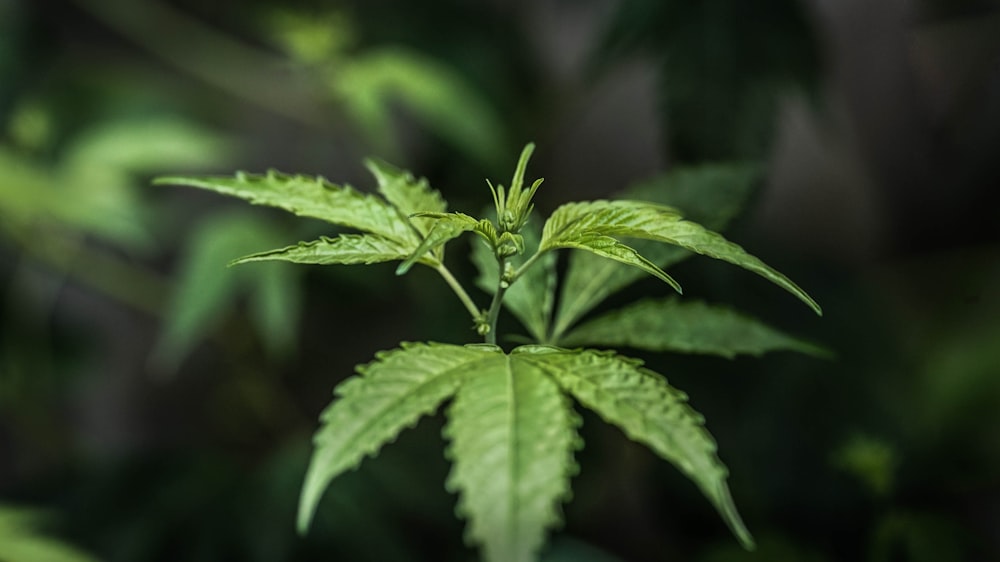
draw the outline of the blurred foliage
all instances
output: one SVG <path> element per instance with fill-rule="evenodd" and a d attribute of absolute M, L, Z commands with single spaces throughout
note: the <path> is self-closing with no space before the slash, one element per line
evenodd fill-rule
<path fill-rule="evenodd" d="M 96 559 L 57 540 L 40 533 L 37 529 L 44 520 L 43 514 L 0 505 L 0 560 L 22 562 L 90 562 Z"/>
<path fill-rule="evenodd" d="M 388 46 L 358 51 L 356 33 L 349 19 L 342 13 L 315 15 L 285 11 L 277 13 L 272 20 L 275 38 L 291 58 L 326 84 L 334 102 L 346 110 L 373 143 L 377 153 L 391 155 L 399 150 L 394 111 L 398 105 L 415 117 L 421 127 L 440 136 L 469 157 L 487 165 L 496 165 L 502 161 L 505 132 L 499 117 L 488 101 L 457 72 L 446 64 L 408 48 Z"/>

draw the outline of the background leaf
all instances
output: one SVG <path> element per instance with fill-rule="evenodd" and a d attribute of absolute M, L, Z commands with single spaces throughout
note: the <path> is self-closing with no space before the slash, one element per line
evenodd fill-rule
<path fill-rule="evenodd" d="M 565 346 L 630 347 L 644 350 L 710 354 L 731 358 L 742 353 L 757 356 L 771 351 L 788 350 L 819 356 L 829 356 L 828 352 L 818 346 L 788 335 L 752 318 L 720 305 L 709 305 L 699 301 L 684 301 L 676 298 L 658 300 L 646 299 L 596 318 L 575 328 L 558 343 Z"/>
<path fill-rule="evenodd" d="M 152 359 L 156 367 L 166 372 L 173 372 L 198 343 L 211 335 L 225 316 L 233 310 L 243 295 L 251 294 L 251 311 L 270 351 L 280 354 L 287 352 L 296 338 L 300 306 L 297 283 L 299 272 L 280 264 L 264 264 L 241 268 L 227 268 L 225 264 L 252 249 L 276 244 L 284 235 L 255 214 L 239 213 L 216 217 L 202 225 L 189 240 L 187 253 L 182 259 L 178 282 L 158 341 L 153 351 Z"/>
<path fill-rule="evenodd" d="M 39 513 L 22 509 L 15 509 L 0 505 L 0 560 L 15 562 L 96 562 L 97 559 L 67 544 L 45 534 L 38 530 L 39 525 L 43 518 Z"/>
<path fill-rule="evenodd" d="M 496 355 L 488 365 L 484 364 L 462 384 L 448 413 L 449 420 L 445 433 L 452 443 L 448 453 L 454 464 L 448 480 L 449 489 L 461 492 L 459 511 L 469 518 L 467 536 L 471 542 L 482 544 L 484 560 L 498 562 L 527 562 L 535 560 L 549 528 L 562 522 L 559 503 L 570 496 L 569 477 L 577 470 L 571 452 L 581 444 L 575 430 L 580 421 L 556 383 L 535 365 L 521 360 L 521 355 Z"/>
<path fill-rule="evenodd" d="M 493 167 L 504 152 L 504 127 L 494 108 L 472 87 L 455 72 L 442 63 L 409 50 L 387 47 L 365 53 L 341 64 L 328 80 L 331 89 L 345 105 L 354 118 L 383 146 L 390 144 L 390 108 L 396 103 L 400 104 L 431 131 L 483 164 Z"/>

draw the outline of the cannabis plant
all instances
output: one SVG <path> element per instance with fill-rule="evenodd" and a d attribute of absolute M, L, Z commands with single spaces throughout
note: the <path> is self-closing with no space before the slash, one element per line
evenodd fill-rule
<path fill-rule="evenodd" d="M 164 177 L 156 183 L 200 187 L 359 231 L 242 257 L 232 263 L 279 260 L 311 264 L 368 264 L 398 260 L 400 276 L 417 264 L 437 271 L 466 308 L 483 343 L 404 343 L 397 349 L 383 351 L 335 389 L 335 399 L 324 412 L 301 496 L 297 527 L 305 533 L 328 483 L 447 401 L 447 454 L 453 464 L 446 486 L 460 495 L 459 512 L 468 519 L 467 540 L 480 546 L 486 561 L 512 562 L 536 559 L 548 530 L 561 523 L 560 503 L 570 497 L 570 478 L 577 470 L 573 452 L 582 446 L 574 400 L 676 466 L 700 488 L 744 546 L 753 547 L 752 539 L 736 510 L 727 485 L 727 469 L 716 455 L 716 444 L 703 425 L 703 418 L 686 403 L 686 395 L 638 360 L 605 350 L 563 347 L 617 339 L 620 343 L 636 346 L 629 338 L 657 338 L 643 326 L 654 316 L 678 319 L 680 335 L 675 341 L 683 351 L 686 318 L 699 318 L 723 331 L 741 329 L 743 334 L 727 346 L 724 333 L 716 343 L 723 354 L 793 346 L 749 319 L 698 303 L 670 300 L 623 311 L 572 329 L 579 319 L 605 297 L 635 278 L 630 271 L 654 275 L 680 293 L 682 287 L 657 264 L 677 262 L 688 251 L 722 260 L 751 271 L 784 288 L 820 314 L 820 306 L 793 282 L 718 233 L 685 219 L 676 208 L 637 200 L 603 200 L 569 203 L 558 207 L 538 229 L 532 219 L 532 199 L 543 180 L 526 185 L 523 178 L 533 144 L 523 150 L 509 188 L 489 184 L 496 217 L 480 218 L 447 210 L 446 202 L 426 181 L 379 161 L 365 163 L 377 180 L 379 196 L 317 178 L 269 172 L 261 176 L 238 172 L 234 177 Z M 470 231 L 480 239 L 473 256 L 481 271 L 476 283 L 493 294 L 488 307 L 480 308 L 444 263 L 446 243 Z M 507 350 L 496 344 L 501 307 L 506 307 L 526 328 L 534 342 Z M 572 249 L 589 258 L 570 263 L 556 308 L 557 274 L 555 254 L 559 249 Z M 673 253 L 661 253 L 663 244 L 673 248 Z"/>

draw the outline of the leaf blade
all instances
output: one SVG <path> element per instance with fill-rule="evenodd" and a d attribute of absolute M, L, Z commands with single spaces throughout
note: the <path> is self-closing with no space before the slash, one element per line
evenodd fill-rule
<path fill-rule="evenodd" d="M 716 454 L 716 443 L 703 425 L 703 417 L 687 405 L 684 393 L 670 386 L 662 376 L 642 367 L 640 361 L 605 352 L 590 350 L 567 351 L 551 347 L 547 352 L 522 355 L 548 373 L 564 389 L 585 406 L 597 412 L 602 418 L 623 430 L 630 439 L 645 444 L 660 456 L 673 464 L 698 486 L 714 506 L 739 540 L 748 548 L 752 548 L 753 540 L 737 512 L 726 483 L 728 471 Z"/>
<path fill-rule="evenodd" d="M 325 237 L 309 242 L 300 242 L 296 245 L 252 254 L 233 260 L 230 265 L 237 265 L 251 262 L 275 260 L 306 264 L 333 265 L 371 264 L 406 259 L 410 254 L 410 250 L 394 240 L 371 234 L 343 234 L 334 238 Z"/>
<path fill-rule="evenodd" d="M 761 168 L 758 164 L 736 163 L 723 163 L 677 168 L 631 187 L 623 194 L 630 199 L 650 201 L 680 209 L 685 216 L 714 230 L 721 231 L 736 215 L 761 175 Z M 643 271 L 603 259 L 587 252 L 573 252 L 570 257 L 555 316 L 553 334 L 562 334 L 578 320 L 604 299 L 643 277 Z M 632 247 L 663 270 L 693 254 L 680 248 L 643 240 L 636 240 L 631 243 Z"/>
<path fill-rule="evenodd" d="M 771 351 L 789 350 L 816 356 L 828 356 L 829 352 L 814 344 L 790 336 L 756 319 L 739 313 L 727 307 L 707 304 L 700 301 L 684 301 L 674 298 L 664 299 L 646 299 L 596 318 L 577 327 L 558 342 L 565 346 L 631 347 L 645 350 L 718 355 L 731 359 L 740 354 L 758 356 Z"/>
<path fill-rule="evenodd" d="M 159 185 L 179 185 L 204 189 L 246 200 L 253 204 L 279 208 L 301 216 L 319 219 L 330 223 L 380 235 L 415 247 L 419 240 L 406 220 L 387 202 L 375 196 L 362 193 L 347 185 L 334 184 L 321 177 L 283 174 L 270 169 L 266 174 L 251 174 L 240 172 L 233 176 L 176 176 L 155 178 L 153 183 Z"/>
<path fill-rule="evenodd" d="M 379 353 L 374 361 L 357 368 L 358 374 L 341 383 L 335 390 L 336 398 L 324 411 L 321 417 L 323 424 L 314 437 L 315 447 L 300 497 L 298 527 L 300 534 L 307 529 L 323 492 L 333 478 L 357 465 L 364 457 L 375 454 L 384 444 L 390 441 L 404 428 L 413 424 L 422 416 L 431 412 L 457 389 L 464 376 L 476 370 L 477 363 L 492 358 L 490 354 L 474 348 L 444 344 L 421 344 L 404 344 L 401 348 Z"/>
<path fill-rule="evenodd" d="M 480 230 L 482 229 L 482 222 L 468 215 L 461 213 L 448 213 L 434 216 L 435 223 L 425 238 L 399 266 L 396 271 L 397 275 L 405 274 L 413 265 L 427 254 L 442 245 L 466 232 Z"/>
<path fill-rule="evenodd" d="M 547 530 L 560 522 L 559 501 L 570 497 L 569 477 L 577 469 L 571 453 L 580 443 L 575 429 L 580 421 L 556 383 L 541 371 L 516 357 L 498 354 L 495 362 L 463 383 L 449 412 L 449 422 L 445 431 L 451 442 L 449 454 L 455 462 L 448 480 L 449 489 L 461 491 L 459 510 L 469 517 L 466 537 L 482 545 L 485 560 L 497 562 L 525 562 L 534 560 L 543 543 Z"/>
<path fill-rule="evenodd" d="M 438 191 L 431 188 L 425 178 L 415 179 L 411 173 L 395 167 L 383 161 L 372 159 L 367 159 L 364 164 L 376 179 L 379 191 L 386 200 L 403 214 L 423 236 L 427 235 L 432 225 L 428 220 L 411 216 L 420 213 L 444 213 L 447 209 L 447 204 Z"/>

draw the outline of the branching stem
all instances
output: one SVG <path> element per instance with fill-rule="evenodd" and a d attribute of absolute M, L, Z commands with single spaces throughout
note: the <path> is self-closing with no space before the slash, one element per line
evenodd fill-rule
<path fill-rule="evenodd" d="M 480 320 L 481 312 L 469 296 L 463 287 L 447 268 L 443 263 L 439 263 L 435 269 L 447 283 L 458 297 L 470 314 L 475 322 Z"/>
<path fill-rule="evenodd" d="M 499 278 L 498 285 L 486 317 L 488 329 L 484 337 L 486 343 L 496 345 L 497 337 L 497 329 L 498 319 L 504 295 L 510 283 L 504 281 L 504 272 L 506 265 L 506 258 L 498 257 Z"/>
<path fill-rule="evenodd" d="M 543 255 L 544 251 L 542 250 L 538 250 L 515 271 L 511 283 L 517 280 L 526 271 Z"/>

